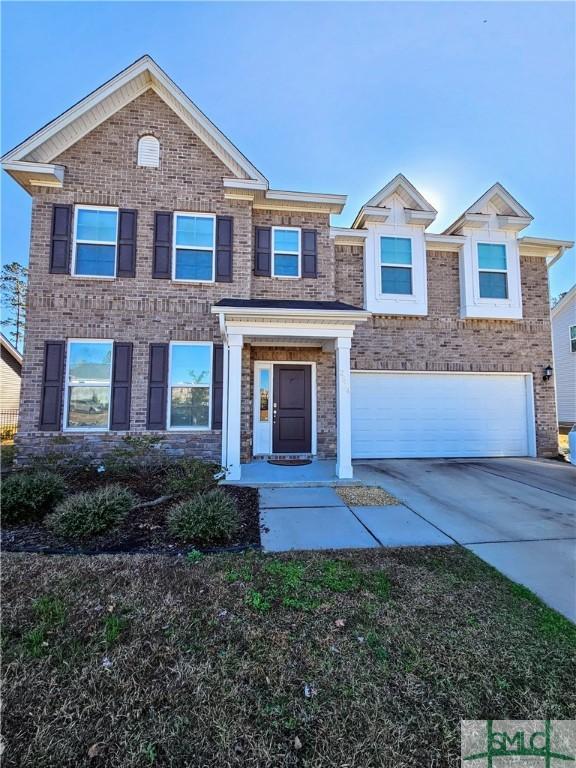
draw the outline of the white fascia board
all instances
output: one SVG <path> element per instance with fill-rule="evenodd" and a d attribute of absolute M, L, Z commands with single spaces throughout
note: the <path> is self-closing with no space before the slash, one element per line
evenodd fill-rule
<path fill-rule="evenodd" d="M 565 251 L 568 250 L 574 246 L 574 241 L 568 241 L 526 236 L 517 240 L 521 255 L 530 256 L 536 256 L 546 258 L 551 258 L 547 265 L 550 267 L 560 259 Z"/>
<path fill-rule="evenodd" d="M 237 307 L 211 306 L 211 313 L 226 316 L 235 316 L 240 319 L 245 316 L 266 318 L 285 317 L 294 317 L 299 319 L 308 318 L 312 320 L 343 319 L 348 319 L 355 322 L 359 322 L 366 321 L 372 313 L 362 310 L 322 310 L 300 309 L 273 308 Z"/>
<path fill-rule="evenodd" d="M 236 189 L 252 191 L 266 191 L 268 188 L 268 182 L 251 179 L 223 178 L 223 186 L 228 189 Z"/>
<path fill-rule="evenodd" d="M 65 170 L 64 166 L 52 164 L 39 163 L 23 161 L 2 161 L 2 168 L 23 187 L 30 186 L 54 187 L 59 188 L 63 186 Z"/>
<path fill-rule="evenodd" d="M 533 221 L 532 215 L 505 189 L 501 183 L 497 182 L 483 194 L 483 195 L 468 208 L 463 213 L 479 213 L 494 197 L 498 196 L 504 200 L 515 213 L 516 216 L 528 218 Z"/>
<path fill-rule="evenodd" d="M 497 222 L 500 229 L 507 231 L 518 232 L 530 225 L 532 218 L 523 216 L 497 215 Z"/>
<path fill-rule="evenodd" d="M 309 193 L 268 189 L 265 194 L 265 199 L 269 201 L 278 201 L 299 204 L 297 203 L 307 204 L 328 206 L 331 213 L 341 213 L 347 201 L 347 195 L 342 195 L 322 193 Z"/>
<path fill-rule="evenodd" d="M 407 224 L 422 224 L 427 226 L 435 220 L 437 214 L 434 212 L 417 210 L 405 208 L 405 219 Z"/>
<path fill-rule="evenodd" d="M 385 223 L 391 215 L 392 209 L 383 207 L 363 206 L 357 215 L 352 225 L 352 229 L 362 228 L 367 221 L 378 223 Z"/>
<path fill-rule="evenodd" d="M 448 251 L 459 252 L 466 241 L 466 237 L 462 236 L 425 233 L 425 237 L 426 249 L 432 251 Z"/>
<path fill-rule="evenodd" d="M 476 213 L 465 213 L 446 229 L 442 234 L 451 235 L 464 227 L 473 228 L 479 228 L 487 226 L 490 220 L 490 216 L 488 214 Z"/>
<path fill-rule="evenodd" d="M 340 245 L 359 245 L 363 246 L 368 235 L 368 230 L 364 229 L 352 229 L 341 227 L 330 227 L 330 238 L 334 240 L 335 244 Z"/>

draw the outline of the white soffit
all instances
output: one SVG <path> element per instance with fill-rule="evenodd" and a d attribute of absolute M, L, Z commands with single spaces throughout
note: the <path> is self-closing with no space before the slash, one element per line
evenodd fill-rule
<path fill-rule="evenodd" d="M 179 88 L 156 63 L 151 57 L 145 55 L 10 151 L 2 158 L 2 162 L 25 161 L 47 164 L 111 116 L 149 89 L 153 90 L 221 160 L 236 177 L 256 180 L 267 184 L 267 180 L 234 145 Z"/>
<path fill-rule="evenodd" d="M 561 258 L 565 251 L 570 249 L 574 246 L 574 242 L 554 239 L 525 236 L 518 239 L 518 241 L 520 255 L 527 256 L 536 256 L 550 259 L 548 263 L 549 268 Z"/>
<path fill-rule="evenodd" d="M 335 194 L 300 192 L 281 190 L 269 189 L 266 184 L 250 180 L 224 178 L 223 183 L 225 190 L 225 198 L 251 201 L 253 209 L 271 210 L 290 210 L 311 211 L 341 214 L 348 196 Z"/>

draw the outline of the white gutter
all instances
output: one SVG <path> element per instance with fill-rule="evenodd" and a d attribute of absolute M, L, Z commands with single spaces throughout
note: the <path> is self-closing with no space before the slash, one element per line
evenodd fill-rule
<path fill-rule="evenodd" d="M 353 320 L 364 321 L 368 319 L 372 313 L 364 310 L 324 310 L 302 309 L 270 308 L 242 307 L 211 306 L 211 313 L 220 315 L 220 318 L 229 315 L 272 317 L 308 317 L 311 319 L 345 318 Z"/>

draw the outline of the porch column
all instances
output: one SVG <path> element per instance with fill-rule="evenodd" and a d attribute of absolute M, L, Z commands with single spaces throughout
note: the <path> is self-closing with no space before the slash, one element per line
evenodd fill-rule
<path fill-rule="evenodd" d="M 351 337 L 336 337 L 335 342 L 336 368 L 336 405 L 337 451 L 336 474 L 339 479 L 351 479 L 353 475 L 351 459 L 351 394 L 350 361 Z"/>
<path fill-rule="evenodd" d="M 241 466 L 240 462 L 241 452 L 241 404 L 243 336 L 238 334 L 228 335 L 228 390 L 226 432 L 227 449 L 226 456 L 227 480 L 241 480 Z"/>

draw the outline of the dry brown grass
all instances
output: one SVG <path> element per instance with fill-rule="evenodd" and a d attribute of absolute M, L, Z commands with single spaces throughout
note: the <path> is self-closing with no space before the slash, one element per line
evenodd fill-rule
<path fill-rule="evenodd" d="M 138 768 L 142 766 L 356 768 L 421 768 L 459 765 L 459 718 L 574 718 L 576 707 L 573 627 L 464 550 L 455 547 L 273 556 L 254 554 L 203 557 L 196 562 L 150 556 L 51 557 L 15 554 L 4 556 L 3 581 L 4 766 Z"/>
<path fill-rule="evenodd" d="M 397 505 L 402 504 L 399 500 L 379 487 L 363 486 L 338 486 L 334 489 L 347 505 L 352 506 L 374 506 Z"/>

